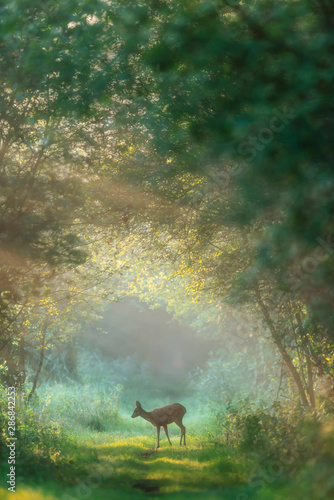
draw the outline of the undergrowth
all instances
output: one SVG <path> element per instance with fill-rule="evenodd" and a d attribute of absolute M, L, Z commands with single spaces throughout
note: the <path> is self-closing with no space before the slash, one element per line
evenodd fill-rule
<path fill-rule="evenodd" d="M 300 409 L 277 404 L 271 407 L 255 406 L 246 401 L 227 405 L 214 414 L 194 406 L 192 400 L 184 401 L 187 411 L 184 420 L 187 430 L 187 447 L 179 447 L 179 428 L 174 425 L 168 426 L 173 446 L 169 446 L 166 437 L 161 435 L 161 448 L 156 452 L 156 431 L 149 422 L 139 418 L 131 420 L 131 408 L 120 404 L 121 388 L 117 386 L 107 394 L 102 390 L 87 386 L 54 384 L 44 388 L 30 404 L 22 399 L 17 405 L 17 473 L 18 497 L 27 500 L 46 500 L 79 498 L 83 491 L 90 492 L 88 496 L 97 500 L 110 499 L 109 492 L 113 491 L 118 499 L 157 497 L 164 495 L 171 499 L 203 498 L 241 500 L 266 500 L 289 498 L 297 500 L 326 500 L 333 497 L 334 489 L 332 471 L 334 467 L 334 425 L 332 420 L 322 412 L 305 412 Z M 8 468 L 6 451 L 6 397 L 1 392 L 1 467 L 5 477 Z M 145 405 L 149 410 L 156 406 L 155 402 L 146 401 Z M 6 498 L 4 490 L 0 490 L 1 498 Z"/>

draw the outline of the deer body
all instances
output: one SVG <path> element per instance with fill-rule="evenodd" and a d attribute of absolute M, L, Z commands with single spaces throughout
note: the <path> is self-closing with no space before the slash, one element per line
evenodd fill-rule
<path fill-rule="evenodd" d="M 182 437 L 183 439 L 183 444 L 186 445 L 185 438 L 185 433 L 186 429 L 182 422 L 183 417 L 186 412 L 186 408 L 179 403 L 175 403 L 159 408 L 157 408 L 149 412 L 145 411 L 141 406 L 141 405 L 137 400 L 136 407 L 132 415 L 132 418 L 135 418 L 139 416 L 148 421 L 155 427 L 157 428 L 157 448 L 159 448 L 160 430 L 161 425 L 164 429 L 170 445 L 172 444 L 169 438 L 167 425 L 172 423 L 176 423 L 181 429 L 181 434 L 180 445 L 182 445 Z"/>

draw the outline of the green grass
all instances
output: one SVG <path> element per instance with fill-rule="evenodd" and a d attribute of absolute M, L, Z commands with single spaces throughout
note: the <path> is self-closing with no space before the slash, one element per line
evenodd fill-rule
<path fill-rule="evenodd" d="M 317 450 L 317 461 L 312 462 L 306 455 L 301 468 L 298 461 L 280 471 L 277 462 L 279 455 L 267 456 L 265 450 L 259 449 L 257 455 L 247 450 L 243 451 L 234 446 L 228 448 L 218 436 L 213 416 L 202 414 L 187 404 L 188 411 L 184 420 L 187 430 L 187 447 L 179 446 L 180 430 L 174 423 L 168 427 L 173 446 L 169 445 L 162 429 L 160 449 L 156 450 L 156 429 L 141 418 L 131 419 L 131 408 L 118 407 L 113 413 L 114 406 L 110 404 L 109 420 L 105 420 L 105 409 L 96 404 L 85 404 L 85 393 L 77 395 L 72 408 L 65 399 L 66 412 L 56 392 L 50 399 L 50 403 L 41 402 L 33 409 L 24 408 L 18 415 L 19 422 L 16 473 L 16 500 L 126 500 L 131 499 L 202 500 L 329 500 L 332 496 L 334 484 L 332 480 L 332 444 L 334 440 L 334 426 L 320 427 L 320 434 L 314 433 L 314 446 Z M 0 486 L 0 500 L 12 499 L 12 493 L 7 491 L 3 480 Z M 0 466 L 1 476 L 5 479 L 8 469 L 5 452 Z M 93 415 L 96 424 L 91 425 Z"/>
<path fill-rule="evenodd" d="M 69 500 L 89 498 L 93 500 L 163 498 L 170 500 L 185 499 L 238 499 L 257 498 L 253 495 L 247 496 L 247 482 L 254 463 L 230 455 L 220 446 L 210 441 L 207 434 L 188 433 L 188 446 L 179 447 L 179 428 L 173 425 L 170 426 L 170 435 L 174 446 L 170 447 L 165 437 L 162 438 L 160 450 L 156 450 L 156 431 L 148 423 L 139 420 L 127 425 L 127 429 L 113 433 L 87 431 L 78 441 L 67 444 L 67 448 L 62 451 L 63 462 L 56 456 L 50 468 L 41 471 L 40 477 L 37 469 L 30 477 L 17 477 L 17 490 L 15 498 L 19 500 Z M 0 489 L 0 498 L 6 500 L 12 498 L 5 489 Z"/>
<path fill-rule="evenodd" d="M 17 483 L 16 500 L 82 500 L 86 499 L 99 500 L 158 499 L 163 498 L 168 500 L 209 499 L 242 500 L 280 500 L 287 499 L 320 500 L 330 498 L 325 491 L 315 497 L 312 492 L 304 488 L 303 497 L 297 495 L 301 485 L 279 474 L 272 473 L 268 475 L 269 464 L 260 464 L 254 459 L 247 458 L 243 455 L 231 455 L 224 447 L 209 440 L 206 434 L 189 434 L 187 447 L 178 446 L 178 427 L 170 426 L 173 443 L 172 448 L 164 438 L 160 450 L 155 449 L 156 444 L 155 429 L 144 422 L 146 434 L 138 433 L 137 427 L 143 425 L 134 423 L 134 428 L 129 424 L 127 433 L 122 436 L 111 433 L 87 432 L 78 442 L 68 442 L 62 453 L 62 461 L 57 455 L 47 469 L 38 468 L 30 475 L 17 474 Z M 11 493 L 0 487 L 0 499 L 11 500 Z"/>
<path fill-rule="evenodd" d="M 18 479 L 16 498 L 24 500 L 50 500 L 68 494 L 68 498 L 80 498 L 80 494 L 94 499 L 121 498 L 156 498 L 163 495 L 169 498 L 191 498 L 195 495 L 201 498 L 205 492 L 205 498 L 218 498 L 217 494 L 225 489 L 229 489 L 245 480 L 246 476 L 244 468 L 230 460 L 228 456 L 222 457 L 221 451 L 213 445 L 206 446 L 202 436 L 191 438 L 189 446 L 181 447 L 177 445 L 170 447 L 167 442 L 162 442 L 160 450 L 155 450 L 156 443 L 154 430 L 152 427 L 152 436 L 134 435 L 124 438 L 114 437 L 105 433 L 96 436 L 92 435 L 79 443 L 77 447 L 72 449 L 72 455 L 65 470 L 58 470 L 58 480 L 38 485 L 38 476 L 24 481 L 25 487 Z M 0 490 L 1 498 L 10 498 L 10 493 Z"/>

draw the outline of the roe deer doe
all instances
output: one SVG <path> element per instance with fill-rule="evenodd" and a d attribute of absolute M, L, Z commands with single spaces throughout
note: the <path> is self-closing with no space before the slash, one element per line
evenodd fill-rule
<path fill-rule="evenodd" d="M 174 422 L 179 426 L 181 430 L 181 434 L 180 445 L 182 445 L 182 436 L 183 438 L 183 444 L 186 445 L 185 437 L 185 433 L 186 429 L 182 422 L 183 417 L 186 412 L 186 408 L 178 403 L 171 404 L 160 408 L 157 408 L 149 412 L 145 411 L 142 407 L 138 400 L 132 416 L 133 419 L 139 416 L 148 421 L 157 428 L 157 448 L 159 448 L 160 429 L 161 425 L 164 429 L 170 445 L 172 444 L 169 438 L 167 424 L 170 424 Z"/>

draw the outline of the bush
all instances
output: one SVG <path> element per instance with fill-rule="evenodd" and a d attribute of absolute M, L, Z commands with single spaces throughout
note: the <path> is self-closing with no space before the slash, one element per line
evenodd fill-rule
<path fill-rule="evenodd" d="M 311 455 L 310 434 L 321 425 L 321 415 L 314 413 L 305 413 L 304 409 L 293 407 L 286 407 L 277 403 L 268 408 L 264 407 L 256 407 L 246 400 L 235 404 L 230 404 L 222 411 L 217 414 L 218 427 L 220 431 L 220 439 L 223 444 L 244 453 L 249 453 L 260 461 L 275 462 L 285 469 L 294 470 L 299 466 L 301 460 L 305 460 Z"/>
<path fill-rule="evenodd" d="M 46 477 L 50 474 L 51 470 L 55 468 L 55 464 L 66 459 L 61 450 L 68 446 L 70 441 L 68 434 L 61 429 L 59 423 L 54 421 L 49 421 L 48 415 L 38 408 L 33 408 L 26 403 L 23 397 L 16 395 L 15 418 L 16 422 L 15 429 L 15 435 L 18 445 L 16 448 L 16 468 L 18 473 L 30 476 L 42 476 L 44 471 Z M 7 415 L 8 401 L 5 387 L 0 387 L 0 423 L 1 427 L 0 438 L 0 455 L 1 463 L 7 465 L 8 456 L 7 439 L 8 435 L 7 426 Z"/>
<path fill-rule="evenodd" d="M 60 472 L 63 476 L 66 470 L 71 478 L 71 457 L 83 453 L 79 445 L 78 447 L 76 437 L 85 429 L 89 431 L 98 432 L 114 429 L 119 423 L 119 413 L 118 402 L 122 387 L 117 386 L 107 393 L 104 388 L 93 386 L 84 386 L 74 383 L 70 385 L 55 384 L 46 385 L 39 389 L 39 395 L 35 394 L 29 404 L 24 397 L 17 397 L 16 406 L 16 427 L 15 436 L 19 445 L 16 450 L 17 461 L 17 473 L 25 477 L 57 477 Z M 7 445 L 6 418 L 7 399 L 5 390 L 1 387 L 0 398 L 0 422 L 1 426 L 0 441 L 1 451 L 1 462 L 7 463 Z M 79 474 L 84 472 L 77 470 Z"/>

